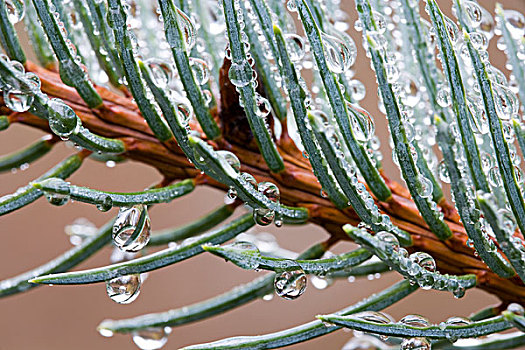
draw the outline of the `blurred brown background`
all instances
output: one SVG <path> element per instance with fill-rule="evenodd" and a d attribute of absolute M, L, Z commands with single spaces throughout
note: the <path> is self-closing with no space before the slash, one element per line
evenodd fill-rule
<path fill-rule="evenodd" d="M 203 300 L 228 290 L 238 284 L 252 280 L 259 273 L 242 270 L 209 254 L 203 254 L 195 258 L 151 273 L 138 299 L 130 305 L 117 305 L 106 296 L 104 284 L 69 287 L 65 286 L 41 287 L 26 293 L 0 300 L 0 350 L 15 349 L 136 349 L 129 336 L 118 335 L 111 338 L 104 338 L 97 333 L 96 327 L 101 320 L 108 318 L 116 319 L 175 308 Z M 165 348 L 174 349 L 187 345 L 237 335 L 252 335 L 281 330 L 310 320 L 317 314 L 336 311 L 388 286 L 399 279 L 394 272 L 371 281 L 362 279 L 352 283 L 342 280 L 323 291 L 317 290 L 310 284 L 303 296 L 294 301 L 286 301 L 276 297 L 271 301 L 257 301 L 217 317 L 174 329 Z M 74 202 L 59 208 L 49 205 L 45 199 L 41 199 L 24 209 L 0 218 L 0 235 L 3 248 L 0 254 L 0 280 L 16 275 L 48 261 L 71 247 L 63 227 L 79 217 L 85 217 L 99 226 L 111 218 L 118 210 L 102 213 L 92 206 Z M 436 323 L 453 315 L 467 316 L 480 308 L 496 302 L 495 298 L 481 291 L 472 290 L 461 300 L 454 299 L 450 294 L 430 291 L 418 291 L 414 296 L 386 310 L 397 319 L 409 313 L 420 313 Z M 155 170 L 141 164 L 128 162 L 111 169 L 100 163 L 88 159 L 80 171 L 70 177 L 73 183 L 105 190 L 120 191 L 140 190 L 159 180 L 160 176 Z M 200 188 L 186 198 L 155 207 L 151 212 L 153 230 L 183 224 L 222 204 L 223 194 L 215 190 Z M 377 110 L 376 83 L 367 58 L 360 48 L 356 66 L 357 76 L 367 87 L 367 96 L 363 104 L 375 117 L 377 131 L 381 138 L 387 173 L 398 179 L 397 169 L 393 168 L 387 143 L 385 119 Z M 24 171 L 0 176 L 0 194 L 10 194 L 74 151 L 65 145 L 61 145 Z M 309 225 L 282 229 L 256 227 L 257 232 L 273 232 L 283 247 L 299 251 L 327 237 L 325 232 L 316 226 Z M 7 154 L 38 138 L 42 133 L 27 127 L 16 125 L 0 135 L 0 154 Z M 290 349 L 339 349 L 350 337 L 350 333 L 339 331 L 330 335 L 305 343 L 290 347 Z M 105 249 L 76 269 L 81 269 L 109 264 L 109 249 Z M 504 71 L 505 59 L 502 53 L 495 50 L 495 40 L 491 44 L 491 61 Z M 503 0 L 504 7 L 525 11 L 525 0 Z M 343 1 L 353 21 L 356 17 L 352 1 Z M 493 13 L 494 1 L 479 1 L 483 6 Z M 450 13 L 451 0 L 441 0 L 440 6 Z M 350 32 L 359 47 L 361 40 L 359 34 L 351 28 Z M 348 250 L 349 246 L 341 245 L 334 250 L 341 252 Z"/>

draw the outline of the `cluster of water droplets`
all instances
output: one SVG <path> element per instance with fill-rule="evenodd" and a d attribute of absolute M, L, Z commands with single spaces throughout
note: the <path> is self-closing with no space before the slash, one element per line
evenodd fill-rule
<path fill-rule="evenodd" d="M 31 72 L 26 72 L 24 67 L 20 62 L 13 60 L 11 61 L 6 55 L 1 54 L 1 58 L 11 65 L 14 72 L 15 76 L 8 80 L 4 79 L 0 80 L 0 87 L 3 93 L 3 98 L 6 106 L 15 112 L 24 112 L 30 109 L 35 97 L 35 94 L 40 91 L 41 83 L 39 77 L 35 74 Z"/>
<path fill-rule="evenodd" d="M 378 244 L 378 256 L 387 263 L 397 266 L 401 273 L 412 283 L 417 283 L 423 290 L 433 289 L 450 291 L 458 298 L 462 297 L 465 293 L 465 281 L 448 275 L 442 275 L 436 271 L 436 263 L 433 257 L 424 252 L 415 252 L 409 255 L 406 249 L 400 247 L 398 239 L 392 233 L 383 231 L 377 233 L 374 238 Z"/>

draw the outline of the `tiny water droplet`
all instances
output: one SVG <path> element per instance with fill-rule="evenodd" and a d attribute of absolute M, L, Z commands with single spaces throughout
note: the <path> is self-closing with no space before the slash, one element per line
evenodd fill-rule
<path fill-rule="evenodd" d="M 113 206 L 113 202 L 111 196 L 106 194 L 100 194 L 97 198 L 97 203 L 96 205 L 97 209 L 103 212 L 109 211 Z"/>
<path fill-rule="evenodd" d="M 130 252 L 135 252 L 144 248 L 149 241 L 150 235 L 150 221 L 146 205 L 138 204 L 131 207 L 121 207 L 114 224 L 112 234 L 114 244 L 122 250 Z"/>
<path fill-rule="evenodd" d="M 106 282 L 106 290 L 109 297 L 114 301 L 120 304 L 128 304 L 132 302 L 137 298 L 140 293 L 141 278 L 139 274 L 131 274 L 133 275 L 120 276 L 112 279 Z"/>

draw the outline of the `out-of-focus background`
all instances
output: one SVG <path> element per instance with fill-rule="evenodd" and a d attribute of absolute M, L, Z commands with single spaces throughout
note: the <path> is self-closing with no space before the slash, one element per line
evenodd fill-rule
<path fill-rule="evenodd" d="M 214 296 L 264 273 L 243 270 L 208 253 L 151 273 L 143 285 L 138 299 L 130 305 L 119 305 L 111 301 L 106 294 L 104 284 L 69 286 L 40 287 L 23 294 L 0 299 L 0 350 L 15 349 L 136 349 L 129 335 L 117 335 L 111 338 L 102 338 L 95 329 L 99 322 L 107 318 L 117 319 L 181 307 Z M 337 281 L 325 290 L 317 290 L 310 283 L 304 295 L 294 301 L 287 301 L 276 297 L 269 301 L 258 300 L 217 317 L 173 329 L 165 348 L 174 349 L 187 345 L 238 335 L 254 335 L 280 330 L 312 320 L 315 315 L 338 310 L 390 285 L 400 279 L 394 272 L 377 278 L 356 280 L 353 284 L 345 280 Z M 70 203 L 63 207 L 54 207 L 42 198 L 26 208 L 0 218 L 0 280 L 19 274 L 54 258 L 72 247 L 63 227 L 81 216 L 100 226 L 116 214 L 117 208 L 103 214 L 93 206 L 80 203 Z M 454 299 L 450 293 L 423 291 L 385 310 L 397 319 L 407 314 L 420 313 L 436 323 L 454 315 L 465 316 L 483 307 L 497 302 L 496 298 L 477 290 L 471 290 L 460 300 Z M 101 190 L 132 191 L 140 190 L 160 180 L 160 175 L 153 169 L 138 163 L 127 162 L 112 168 L 89 159 L 82 168 L 69 179 L 75 184 L 88 185 Z M 221 204 L 224 193 L 208 188 L 199 188 L 192 194 L 169 204 L 157 206 L 150 212 L 153 230 L 184 224 Z M 360 46 L 362 37 L 351 26 L 350 33 L 358 44 L 359 52 L 355 69 L 357 78 L 367 87 L 367 96 L 363 104 L 375 118 L 377 132 L 381 137 L 386 173 L 399 179 L 398 171 L 393 167 L 388 146 L 385 118 L 377 109 L 376 81 L 368 60 Z M 11 193 L 35 178 L 75 150 L 64 145 L 59 145 L 43 158 L 30 166 L 27 170 L 0 175 L 0 195 Z M 313 225 L 296 227 L 256 227 L 255 232 L 272 232 L 284 248 L 300 251 L 328 236 L 323 230 Z M 42 132 L 20 125 L 14 125 L 0 136 L 0 154 L 6 154 L 17 150 L 40 137 Z M 330 335 L 288 348 L 292 349 L 340 349 L 352 334 L 339 330 Z M 76 268 L 78 269 L 108 265 L 111 250 L 107 248 Z M 507 73 L 504 54 L 495 49 L 495 37 L 491 43 L 490 53 L 493 64 Z M 525 12 L 525 0 L 501 0 L 503 6 Z M 343 0 L 343 4 L 350 16 L 352 24 L 356 17 L 353 1 Z M 439 5 L 450 14 L 451 0 L 440 0 Z M 336 253 L 350 249 L 350 244 L 341 244 L 335 247 Z M 492 13 L 494 5 L 492 1 L 479 2 Z"/>

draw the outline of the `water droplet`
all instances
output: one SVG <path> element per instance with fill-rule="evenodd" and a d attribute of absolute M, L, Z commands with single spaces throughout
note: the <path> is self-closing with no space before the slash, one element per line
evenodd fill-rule
<path fill-rule="evenodd" d="M 100 328 L 99 327 L 98 331 L 101 336 L 106 337 L 112 337 L 114 334 L 114 332 L 108 329 Z"/>
<path fill-rule="evenodd" d="M 494 187 L 498 187 L 501 186 L 502 182 L 502 181 L 500 173 L 499 168 L 498 166 L 494 166 L 490 168 L 488 175 L 488 180 L 490 184 Z"/>
<path fill-rule="evenodd" d="M 508 232 L 512 234 L 513 234 L 516 228 L 516 221 L 513 214 L 508 210 L 504 208 L 500 208 L 497 212 L 500 221 L 503 228 Z"/>
<path fill-rule="evenodd" d="M 362 82 L 360 82 L 360 81 L 355 79 L 348 82 L 348 92 L 351 96 L 353 100 L 358 102 L 363 100 L 365 98 L 366 94 L 366 89 Z"/>
<path fill-rule="evenodd" d="M 232 63 L 229 70 L 229 78 L 232 84 L 237 87 L 240 88 L 244 87 L 251 83 L 254 79 L 253 70 L 248 61 L 243 59 L 242 63 Z"/>
<path fill-rule="evenodd" d="M 188 104 L 182 101 L 178 101 L 176 105 L 177 107 L 177 116 L 179 120 L 180 123 L 184 126 L 188 125 L 190 121 L 193 116 L 193 111 L 192 107 Z"/>
<path fill-rule="evenodd" d="M 207 83 L 209 79 L 209 74 L 210 76 L 209 69 L 207 63 L 203 60 L 199 58 L 190 57 L 189 59 L 189 63 L 192 70 L 194 76 L 198 85 L 203 85 Z"/>
<path fill-rule="evenodd" d="M 400 346 L 400 350 L 429 350 L 431 349 L 431 345 L 429 341 L 425 338 L 417 337 L 414 338 L 404 339 L 401 344 Z"/>
<path fill-rule="evenodd" d="M 274 296 L 274 294 L 272 293 L 270 293 L 265 295 L 261 298 L 265 301 L 269 301 L 273 300 Z"/>
<path fill-rule="evenodd" d="M 422 252 L 416 252 L 409 256 L 410 260 L 426 270 L 431 272 L 435 272 L 436 268 L 436 264 L 434 258 L 430 255 L 428 253 Z"/>
<path fill-rule="evenodd" d="M 430 179 L 420 174 L 418 178 L 418 186 L 417 190 L 419 195 L 424 198 L 428 198 L 432 197 L 433 185 Z"/>
<path fill-rule="evenodd" d="M 138 204 L 131 207 L 121 207 L 114 224 L 112 233 L 114 244 L 122 250 L 130 252 L 135 252 L 140 250 L 146 246 L 149 241 L 150 235 L 150 221 L 146 205 Z"/>
<path fill-rule="evenodd" d="M 465 1 L 462 5 L 467 16 L 467 18 L 470 22 L 471 26 L 476 27 L 480 25 L 482 20 L 483 13 L 480 7 L 476 2 L 472 1 Z"/>
<path fill-rule="evenodd" d="M 356 53 L 351 51 L 349 47 L 340 39 L 336 37 L 327 34 L 323 32 L 321 35 L 322 39 L 324 53 L 328 67 L 333 73 L 339 74 L 344 72 L 350 68 L 355 61 Z"/>
<path fill-rule="evenodd" d="M 393 251 L 399 251 L 400 245 L 399 241 L 396 236 L 389 232 L 385 231 L 379 231 L 375 236 L 377 239 L 392 247 Z"/>
<path fill-rule="evenodd" d="M 69 201 L 70 197 L 70 184 L 62 179 L 56 178 L 53 178 L 46 180 L 46 185 L 55 189 L 59 193 L 44 192 L 45 196 L 49 203 L 56 206 L 60 206 L 64 205 Z"/>
<path fill-rule="evenodd" d="M 284 39 L 285 37 L 286 49 L 287 47 L 289 57 L 292 62 L 296 62 L 300 61 L 304 58 L 305 54 L 305 43 L 304 39 L 300 36 L 296 34 L 285 34 Z"/>
<path fill-rule="evenodd" d="M 375 130 L 375 126 L 372 118 L 370 114 L 366 110 L 359 106 L 349 103 L 347 103 L 349 117 L 352 130 L 356 139 L 360 142 L 365 142 L 369 141 L 372 137 Z"/>
<path fill-rule="evenodd" d="M 438 171 L 439 177 L 443 183 L 450 183 L 450 178 L 448 169 L 444 160 L 442 160 L 438 165 Z"/>
<path fill-rule="evenodd" d="M 516 97 L 508 87 L 495 83 L 493 84 L 494 99 L 496 111 L 500 119 L 504 120 L 508 120 L 514 115 L 518 112 L 519 105 Z"/>
<path fill-rule="evenodd" d="M 376 31 L 377 33 L 381 34 L 385 33 L 385 32 L 387 28 L 387 23 L 383 15 L 380 13 L 376 11 L 374 11 L 372 12 L 374 23 L 375 21 Z"/>
<path fill-rule="evenodd" d="M 313 275 L 309 278 L 311 283 L 316 289 L 321 290 L 323 290 L 330 286 L 333 282 L 334 281 L 330 278 L 321 276 Z"/>
<path fill-rule="evenodd" d="M 448 326 L 465 326 L 470 324 L 471 322 L 470 320 L 464 317 L 454 316 L 449 318 L 445 321 L 445 325 Z"/>
<path fill-rule="evenodd" d="M 504 17 L 506 21 L 506 25 L 508 30 L 514 39 L 518 40 L 525 35 L 525 16 L 519 12 L 514 10 L 504 10 Z"/>
<path fill-rule="evenodd" d="M 132 302 L 137 298 L 140 293 L 141 279 L 139 274 L 131 274 L 133 275 L 121 276 L 117 277 L 110 280 L 106 282 L 106 290 L 109 297 L 114 301 L 120 304 L 128 304 Z"/>
<path fill-rule="evenodd" d="M 522 316 L 525 314 L 525 310 L 522 305 L 516 303 L 512 303 L 508 305 L 507 310 L 508 311 L 512 313 L 517 315 Z"/>
<path fill-rule="evenodd" d="M 250 174 L 245 172 L 246 173 L 241 173 L 240 178 L 238 178 L 255 189 L 257 189 L 257 182 L 255 178 Z"/>
<path fill-rule="evenodd" d="M 448 35 L 452 43 L 454 44 L 458 41 L 459 37 L 458 33 L 459 33 L 457 25 L 454 22 L 454 21 L 447 17 L 444 17 L 445 21 L 445 24 L 447 29 Z"/>
<path fill-rule="evenodd" d="M 257 115 L 262 118 L 266 117 L 270 114 L 271 110 L 271 106 L 269 101 L 264 97 L 257 93 L 256 94 Z"/>
<path fill-rule="evenodd" d="M 253 212 L 253 216 L 256 223 L 261 226 L 267 226 L 271 224 L 274 221 L 275 217 L 275 211 L 270 209 L 262 208 L 255 208 Z"/>
<path fill-rule="evenodd" d="M 237 156 L 231 152 L 222 150 L 215 152 L 224 159 L 233 169 L 235 171 L 236 175 L 240 173 L 241 164 Z"/>
<path fill-rule="evenodd" d="M 260 256 L 260 251 L 254 243 L 245 241 L 236 241 L 224 247 L 233 250 L 239 254 L 248 254 L 256 258 Z M 238 266 L 244 269 L 256 269 L 260 265 L 256 259 L 251 259 L 247 256 L 243 256 L 242 260 L 236 259 L 235 261 Z"/>
<path fill-rule="evenodd" d="M 186 44 L 186 48 L 189 53 L 195 44 L 196 40 L 196 32 L 195 27 L 192 21 L 184 12 L 177 8 L 179 23 Z"/>
<path fill-rule="evenodd" d="M 430 321 L 426 318 L 420 315 L 414 314 L 410 314 L 412 315 L 407 315 L 400 319 L 399 322 L 400 324 L 409 325 L 407 326 L 422 328 L 430 326 Z"/>
<path fill-rule="evenodd" d="M 284 299 L 293 300 L 297 298 L 303 294 L 307 286 L 307 279 L 306 275 L 301 267 L 294 262 L 290 260 L 290 268 L 287 270 L 276 274 L 274 281 L 274 287 L 277 294 Z"/>
<path fill-rule="evenodd" d="M 7 9 L 7 13 L 9 21 L 13 24 L 20 22 L 23 18 L 25 14 L 26 9 L 25 4 L 23 0 L 5 0 L 5 5 Z"/>
<path fill-rule="evenodd" d="M 15 112 L 24 112 L 28 110 L 31 106 L 34 100 L 33 94 L 29 92 L 24 92 L 13 89 L 6 88 L 3 93 L 4 101 L 8 108 Z"/>
<path fill-rule="evenodd" d="M 288 0 L 286 4 L 287 8 L 290 12 L 295 12 L 297 11 L 297 7 L 296 0 Z"/>
<path fill-rule="evenodd" d="M 366 311 L 358 313 L 357 313 L 352 316 L 355 318 L 370 322 L 382 324 L 387 324 L 392 322 L 391 318 L 384 313 L 380 312 L 372 311 Z"/>
<path fill-rule="evenodd" d="M 437 92 L 436 99 L 437 103 L 442 107 L 445 108 L 450 106 L 452 101 L 451 99 L 450 90 L 446 87 L 440 87 Z"/>
<path fill-rule="evenodd" d="M 113 206 L 113 202 L 111 196 L 106 194 L 102 194 L 98 196 L 96 205 L 97 209 L 103 212 L 109 211 Z"/>
<path fill-rule="evenodd" d="M 142 350 L 156 350 L 162 348 L 166 344 L 168 335 L 172 332 L 170 327 L 156 327 L 154 328 L 148 328 L 139 330 L 132 333 L 132 338 L 134 343 Z"/>
<path fill-rule="evenodd" d="M 62 100 L 55 98 L 48 101 L 48 105 L 50 113 L 49 120 L 49 125 L 51 129 L 55 134 L 63 139 L 68 139 L 71 134 L 78 132 L 81 125 L 81 123 L 72 108 L 66 104 Z"/>
<path fill-rule="evenodd" d="M 166 88 L 170 83 L 173 79 L 174 73 L 171 65 L 161 60 L 152 58 L 154 59 L 149 59 L 144 62 L 150 70 L 150 76 L 154 84 L 158 87 L 162 89 Z"/>
<path fill-rule="evenodd" d="M 258 191 L 271 201 L 274 202 L 279 202 L 280 198 L 280 193 L 279 189 L 276 185 L 271 182 L 260 182 L 258 185 Z"/>
<path fill-rule="evenodd" d="M 476 50 L 483 51 L 487 50 L 489 43 L 487 38 L 483 33 L 475 32 L 474 33 L 470 33 L 470 39 L 473 46 Z"/>

